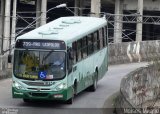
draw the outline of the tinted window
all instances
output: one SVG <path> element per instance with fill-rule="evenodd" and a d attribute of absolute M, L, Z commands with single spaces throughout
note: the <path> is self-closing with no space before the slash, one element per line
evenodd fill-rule
<path fill-rule="evenodd" d="M 86 37 L 82 39 L 82 57 L 85 58 L 86 58 L 88 54 L 87 49 L 87 38 Z"/>
<path fill-rule="evenodd" d="M 79 62 L 82 58 L 82 49 L 81 51 L 82 44 L 82 40 L 78 40 L 77 43 L 77 50 L 78 60 Z"/>
<path fill-rule="evenodd" d="M 88 42 L 88 55 L 92 54 L 94 50 L 93 45 L 93 35 L 91 34 L 87 36 Z"/>

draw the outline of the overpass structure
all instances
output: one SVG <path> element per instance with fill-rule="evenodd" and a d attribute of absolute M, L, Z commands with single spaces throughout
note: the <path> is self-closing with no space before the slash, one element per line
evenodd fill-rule
<path fill-rule="evenodd" d="M 46 23 L 48 18 L 47 10 L 54 9 L 54 7 L 52 7 L 62 3 L 66 3 L 69 4 L 68 9 L 69 9 L 74 12 L 74 15 L 85 15 L 86 11 L 90 16 L 95 16 L 99 17 L 101 13 L 102 14 L 106 14 L 106 18 L 113 27 L 112 32 L 113 32 L 112 39 L 113 43 L 118 43 L 122 42 L 123 38 L 126 37 L 132 39 L 128 36 L 134 32 L 135 36 L 135 41 L 142 41 L 143 31 L 144 28 L 146 29 L 147 33 L 152 29 L 149 25 L 148 27 L 143 27 L 144 24 L 156 25 L 156 26 L 160 24 L 160 15 L 157 15 L 160 10 L 159 6 L 160 4 L 160 0 L 0 0 L 1 7 L 0 12 L 0 48 L 1 46 L 0 54 L 2 54 L 10 49 L 16 37 L 16 35 L 21 33 L 25 27 L 24 26 L 20 27 L 19 28 L 18 21 L 20 20 L 24 22 L 26 27 L 27 26 L 31 24 L 29 23 L 35 22 L 30 27 L 34 29 L 35 28 L 40 26 Z M 128 29 L 123 30 L 126 23 L 131 24 L 133 23 L 135 27 L 135 31 L 130 33 L 126 33 L 124 32 Z M 151 15 L 153 14 L 150 12 L 154 12 L 155 15 Z M 144 14 L 145 12 L 149 12 L 148 14 Z M 28 7 L 29 5 L 29 8 L 25 8 Z M 29 15 L 32 14 L 32 16 Z"/>

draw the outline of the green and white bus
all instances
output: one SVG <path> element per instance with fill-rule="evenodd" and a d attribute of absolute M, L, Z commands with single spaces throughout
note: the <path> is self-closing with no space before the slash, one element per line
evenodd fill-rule
<path fill-rule="evenodd" d="M 97 83 L 104 75 L 108 69 L 108 50 L 107 27 L 107 22 L 104 18 L 88 17 L 73 17 L 62 17 L 51 22 L 27 33 L 16 38 L 14 53 L 13 68 L 13 76 L 12 92 L 13 98 L 22 98 L 25 102 L 29 102 L 33 100 L 61 100 L 71 104 L 75 95 L 86 89 L 93 91 L 95 91 L 97 87 Z"/>

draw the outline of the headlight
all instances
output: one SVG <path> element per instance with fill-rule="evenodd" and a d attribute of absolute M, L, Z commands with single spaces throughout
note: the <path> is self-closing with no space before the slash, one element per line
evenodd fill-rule
<path fill-rule="evenodd" d="M 65 83 L 63 83 L 59 84 L 56 88 L 56 91 L 59 91 L 66 88 L 67 87 Z"/>
<path fill-rule="evenodd" d="M 13 82 L 13 87 L 14 87 L 19 90 L 20 89 L 24 89 L 18 82 L 14 81 Z"/>

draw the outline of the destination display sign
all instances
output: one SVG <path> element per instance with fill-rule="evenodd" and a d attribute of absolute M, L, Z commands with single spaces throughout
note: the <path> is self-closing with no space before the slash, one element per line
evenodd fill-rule
<path fill-rule="evenodd" d="M 66 48 L 64 41 L 60 41 L 56 40 L 55 41 L 49 40 L 18 40 L 16 43 L 15 48 L 19 48 L 32 49 L 48 49 L 61 50 L 65 50 Z"/>

